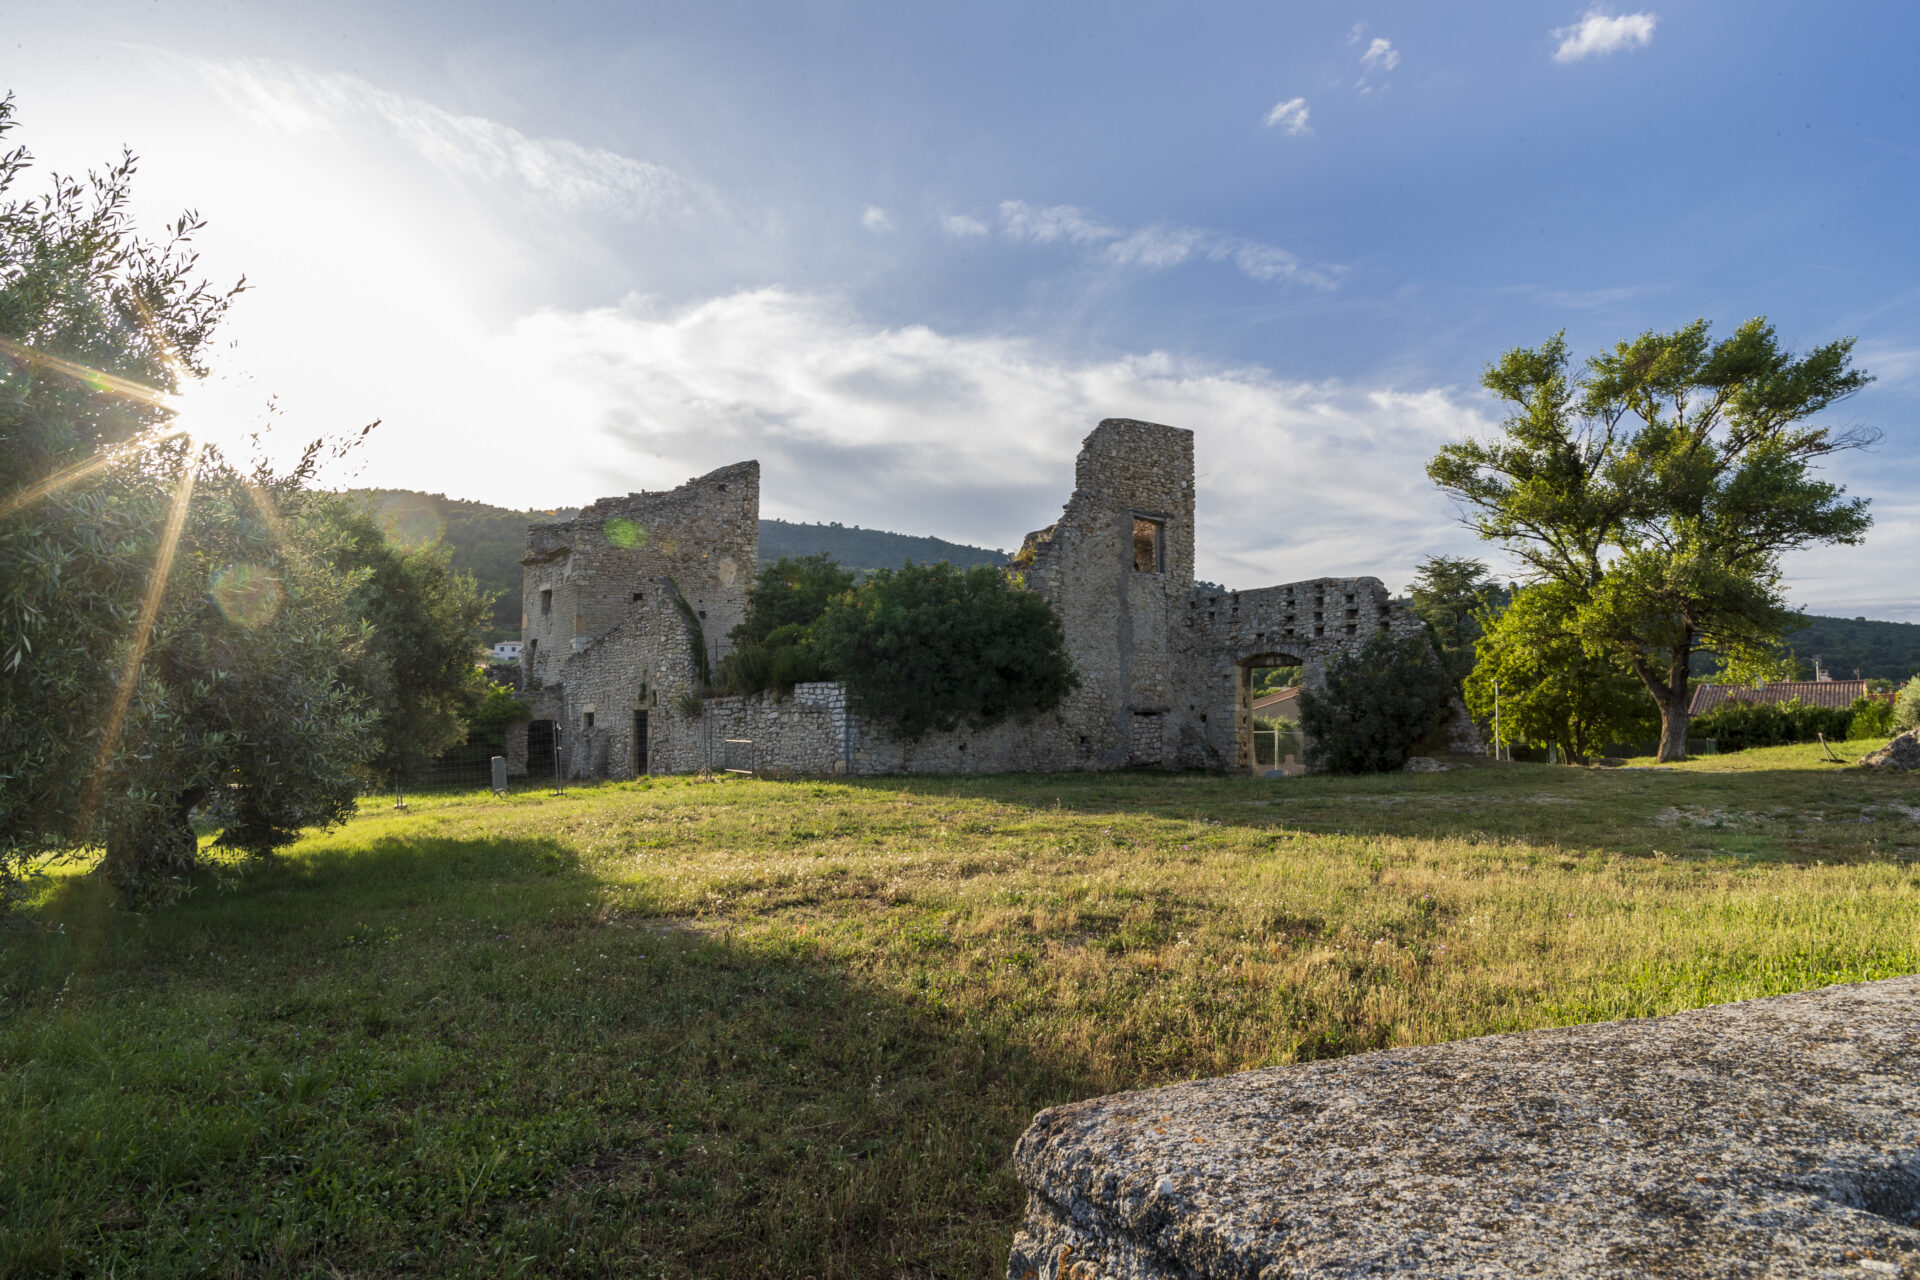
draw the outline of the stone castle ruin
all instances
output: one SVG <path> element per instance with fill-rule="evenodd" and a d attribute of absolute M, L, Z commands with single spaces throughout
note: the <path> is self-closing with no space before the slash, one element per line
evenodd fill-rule
<path fill-rule="evenodd" d="M 1055 608 L 1080 685 L 1053 711 L 1033 719 L 900 741 L 856 714 L 837 683 L 801 684 L 788 696 L 702 698 L 703 675 L 726 651 L 726 634 L 741 620 L 757 564 L 758 463 L 739 462 L 667 492 L 602 499 L 571 521 L 529 528 L 524 580 L 523 672 L 534 718 L 508 740 L 509 772 L 611 778 L 728 768 L 816 774 L 1109 770 L 1130 767 L 1248 771 L 1253 765 L 1252 687 L 1255 668 L 1298 664 L 1311 686 L 1335 657 L 1356 651 L 1377 633 L 1420 636 L 1421 624 L 1372 577 L 1316 579 L 1241 593 L 1194 587 L 1194 435 L 1187 430 L 1127 419 L 1107 419 L 1086 438 L 1076 463 L 1076 488 L 1056 524 L 1028 536 L 1012 567 Z M 1477 732 L 1458 706 L 1443 732 L 1455 749 L 1478 750 Z"/>

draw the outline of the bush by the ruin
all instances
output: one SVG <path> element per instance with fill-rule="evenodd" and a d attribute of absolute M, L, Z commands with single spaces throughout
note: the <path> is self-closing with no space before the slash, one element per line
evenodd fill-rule
<path fill-rule="evenodd" d="M 965 725 L 978 730 L 1011 716 L 1021 719 L 1052 709 L 1079 681 L 1065 653 L 1063 632 L 1050 604 L 1037 594 L 1014 585 L 1002 571 L 985 565 L 962 571 L 944 563 L 875 572 L 860 589 L 833 598 L 811 632 L 826 667 L 838 673 L 862 713 L 885 724 L 907 740 Z"/>
<path fill-rule="evenodd" d="M 831 600 L 853 589 L 856 577 L 823 553 L 794 558 L 781 558 L 761 567 L 748 593 L 745 619 L 728 634 L 734 648 L 721 663 L 715 680 L 716 692 L 729 695 L 751 694 L 768 689 L 790 690 L 794 684 L 835 678 L 813 639 L 812 628 Z"/>
<path fill-rule="evenodd" d="M 1796 699 L 1781 705 L 1730 700 L 1692 721 L 1688 737 L 1715 741 L 1718 751 L 1727 752 L 1813 741 L 1822 736 L 1831 741 L 1846 740 L 1854 713 L 1850 708 L 1814 707 Z"/>
<path fill-rule="evenodd" d="M 1882 740 L 1892 736 L 1895 710 L 1894 702 L 1884 696 L 1864 695 L 1853 702 L 1848 736 L 1853 739 Z"/>
<path fill-rule="evenodd" d="M 1901 690 L 1895 700 L 1891 729 L 1896 733 L 1920 727 L 1920 676 L 1915 676 Z"/>
<path fill-rule="evenodd" d="M 1325 688 L 1308 687 L 1301 696 L 1301 726 L 1308 736 L 1307 754 L 1310 763 L 1337 773 L 1362 773 L 1397 770 L 1403 766 L 1417 744 L 1441 724 L 1452 693 L 1451 681 L 1432 655 L 1424 636 L 1401 640 L 1380 632 L 1358 653 L 1340 657 L 1327 666 Z"/>

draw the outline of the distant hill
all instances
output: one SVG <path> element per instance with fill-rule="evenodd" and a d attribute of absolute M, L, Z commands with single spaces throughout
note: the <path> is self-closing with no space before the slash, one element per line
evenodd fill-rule
<path fill-rule="evenodd" d="M 1835 679 L 1860 677 L 1902 681 L 1920 672 L 1920 624 L 1813 616 L 1807 627 L 1790 635 L 1786 642 L 1805 666 L 1810 677 L 1812 660 L 1818 656 L 1824 669 Z"/>
<path fill-rule="evenodd" d="M 487 641 L 520 637 L 523 556 L 528 524 L 570 519 L 578 509 L 516 510 L 408 490 L 366 489 L 349 491 L 370 501 L 396 537 L 410 543 L 443 539 L 453 568 L 471 573 L 482 591 L 496 595 Z M 865 573 L 881 567 L 896 568 L 908 560 L 920 563 L 947 561 L 961 567 L 1006 563 L 1007 553 L 929 538 L 836 524 L 804 524 L 762 519 L 758 528 L 762 561 L 825 552 L 842 566 Z"/>
<path fill-rule="evenodd" d="M 763 562 L 824 552 L 845 568 L 869 572 L 879 568 L 897 568 L 906 562 L 923 563 L 947 562 L 959 567 L 1006 564 L 1009 555 L 1002 550 L 988 550 L 928 536 L 916 536 L 831 524 L 804 524 L 762 519 L 759 527 L 760 557 Z"/>

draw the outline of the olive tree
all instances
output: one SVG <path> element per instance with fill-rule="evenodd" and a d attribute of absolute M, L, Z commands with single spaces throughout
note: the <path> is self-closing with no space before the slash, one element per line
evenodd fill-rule
<path fill-rule="evenodd" d="M 176 395 L 206 372 L 202 360 L 216 325 L 240 289 L 217 290 L 197 279 L 191 242 L 200 220 L 184 214 L 157 241 L 141 235 L 128 215 L 132 156 L 83 183 L 56 176 L 42 197 L 12 196 L 32 157 L 19 147 L 0 154 L 0 672 L 0 898 L 35 858 L 90 848 L 130 901 L 155 901 L 180 892 L 201 851 L 190 817 L 197 808 L 223 827 L 222 842 L 255 855 L 283 846 L 301 826 L 338 820 L 350 810 L 369 743 L 366 716 L 343 678 L 364 640 L 348 601 L 357 581 L 331 563 L 338 540 L 311 487 L 319 445 L 288 473 L 243 472 L 182 427 Z M 0 137 L 14 126 L 10 99 L 0 102 Z"/>

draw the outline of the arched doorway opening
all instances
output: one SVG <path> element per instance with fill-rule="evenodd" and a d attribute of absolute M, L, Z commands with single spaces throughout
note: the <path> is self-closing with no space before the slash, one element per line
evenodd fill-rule
<path fill-rule="evenodd" d="M 1234 768 L 1258 776 L 1296 776 L 1305 772 L 1305 739 L 1298 726 L 1298 697 L 1306 679 L 1307 659 L 1287 651 L 1271 650 L 1245 655 L 1237 663 Z"/>

